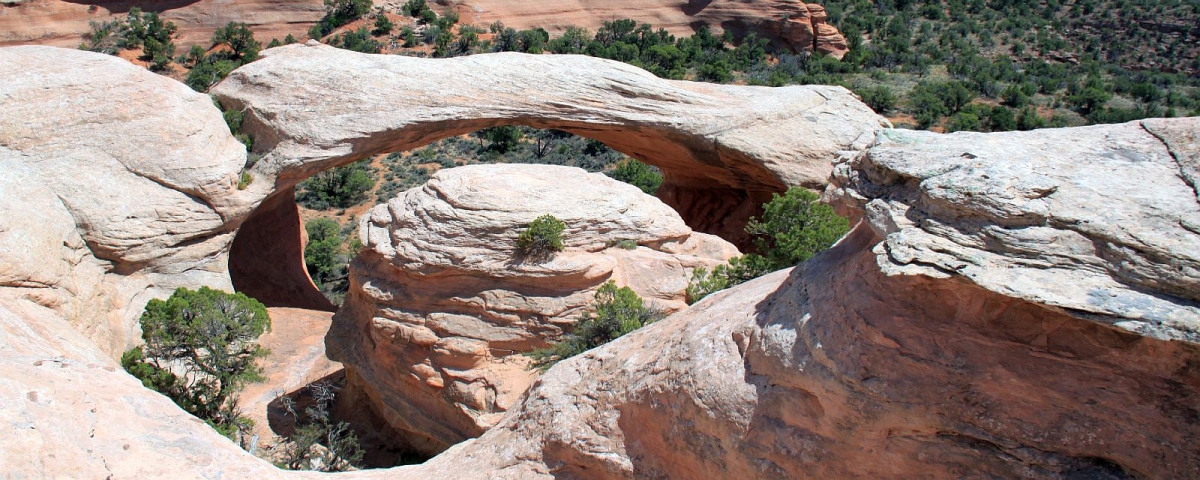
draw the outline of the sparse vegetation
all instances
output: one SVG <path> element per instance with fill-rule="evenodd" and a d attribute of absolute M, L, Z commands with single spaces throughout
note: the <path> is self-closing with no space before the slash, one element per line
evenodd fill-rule
<path fill-rule="evenodd" d="M 369 160 L 362 160 L 344 166 L 323 171 L 305 180 L 298 185 L 296 201 L 308 209 L 323 210 L 334 208 L 345 209 L 365 202 L 368 198 L 368 194 L 375 185 L 375 169 L 369 165 Z"/>
<path fill-rule="evenodd" d="M 261 42 L 257 41 L 248 25 L 243 23 L 232 22 L 214 32 L 209 51 L 198 45 L 194 45 L 187 54 L 178 59 L 179 63 L 190 70 L 184 82 L 196 91 L 204 92 L 223 79 L 239 66 L 257 60 L 262 47 Z"/>
<path fill-rule="evenodd" d="M 264 306 L 259 302 L 240 293 L 230 294 L 204 287 L 196 291 L 179 288 L 166 300 L 150 299 L 140 320 L 144 345 L 125 352 L 121 360 L 122 366 L 149 388 L 164 394 L 186 411 L 203 420 L 227 437 L 236 438 L 239 432 L 246 431 L 253 423 L 237 410 L 237 395 L 246 383 L 263 380 L 257 360 L 269 353 L 255 342 L 259 336 L 270 329 L 270 319 Z"/>
<path fill-rule="evenodd" d="M 340 305 L 341 301 L 348 289 L 348 276 L 347 265 L 353 252 L 348 251 L 344 246 L 347 242 L 347 235 L 337 221 L 331 218 L 321 217 L 307 221 L 305 225 L 308 241 L 304 253 L 305 263 L 310 277 L 319 290 L 336 305 Z"/>
<path fill-rule="evenodd" d="M 171 22 L 163 21 L 156 12 L 143 12 L 139 7 L 132 7 L 124 19 L 105 22 L 90 22 L 90 30 L 83 35 L 83 42 L 79 47 L 80 49 L 115 55 L 121 50 L 131 50 L 142 49 L 139 59 L 150 63 L 149 67 L 152 71 L 161 72 L 168 69 L 176 48 L 172 40 L 176 37 L 177 27 Z"/>
<path fill-rule="evenodd" d="M 585 313 L 574 326 L 572 332 L 564 337 L 562 341 L 548 348 L 531 352 L 530 356 L 535 359 L 535 365 L 544 370 L 558 362 L 602 345 L 662 318 L 662 314 L 646 306 L 643 301 L 634 291 L 627 287 L 618 287 L 614 281 L 608 281 L 598 289 L 594 298 L 591 311 Z"/>
<path fill-rule="evenodd" d="M 530 223 L 519 235 L 516 242 L 518 254 L 524 258 L 536 261 L 542 261 L 551 258 L 555 253 L 560 252 L 564 249 L 562 234 L 566 227 L 565 223 L 552 215 L 548 214 L 539 217 Z"/>
<path fill-rule="evenodd" d="M 303 413 L 297 413 L 291 397 L 283 396 L 285 413 L 296 418 L 296 429 L 283 447 L 278 466 L 292 470 L 312 470 L 326 472 L 337 472 L 359 467 L 364 454 L 357 437 L 346 422 L 332 420 L 331 409 L 336 397 L 336 389 L 331 383 L 320 382 L 304 387 L 313 398 L 313 406 L 306 408 Z"/>
<path fill-rule="evenodd" d="M 331 33 L 338 28 L 361 18 L 371 11 L 372 5 L 371 0 L 324 0 L 326 13 L 308 32 L 309 38 L 320 39 Z"/>

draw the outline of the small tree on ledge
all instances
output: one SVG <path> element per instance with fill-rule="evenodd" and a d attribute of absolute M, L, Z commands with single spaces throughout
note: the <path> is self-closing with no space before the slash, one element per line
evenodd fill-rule
<path fill-rule="evenodd" d="M 537 261 L 547 260 L 564 249 L 562 233 L 565 229 L 565 224 L 552 215 L 548 214 L 539 217 L 529 224 L 527 228 L 517 237 L 517 250 L 522 257 Z"/>

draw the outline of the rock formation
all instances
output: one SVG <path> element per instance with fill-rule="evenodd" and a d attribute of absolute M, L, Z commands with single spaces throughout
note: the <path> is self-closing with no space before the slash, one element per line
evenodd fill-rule
<path fill-rule="evenodd" d="M 393 427 L 407 434 L 412 445 L 432 455 L 490 428 L 518 400 L 537 375 L 524 353 L 549 346 L 580 315 L 599 286 L 610 279 L 633 289 L 653 308 L 668 313 L 685 308 L 684 291 L 694 267 L 714 268 L 738 253 L 732 245 L 713 236 L 692 232 L 672 209 L 633 186 L 575 168 L 540 165 L 478 165 L 439 171 L 429 182 L 375 208 L 361 220 L 360 233 L 365 247 L 351 265 L 351 289 L 327 339 L 332 357 L 347 364 L 352 387 L 363 390 Z M 535 218 L 549 213 L 567 224 L 563 237 L 566 249 L 547 261 L 522 259 L 516 252 L 516 236 Z M 621 240 L 638 244 L 633 248 L 617 246 Z"/>
<path fill-rule="evenodd" d="M 532 2 L 511 0 L 470 0 L 450 2 L 429 2 L 438 10 L 454 7 L 464 14 L 464 19 L 482 25 L 499 20 L 518 29 L 543 27 L 556 34 L 573 25 L 594 31 L 606 21 L 629 17 L 665 29 L 678 36 L 691 35 L 699 25 L 705 24 L 718 33 L 728 28 L 740 36 L 753 31 L 774 41 L 778 46 L 796 52 L 817 50 L 840 57 L 846 53 L 845 41 L 833 26 L 825 23 L 823 6 L 782 0 L 718 1 L 681 3 L 677 1 L 639 2 L 629 0 Z M 321 0 L 257 0 L 230 2 L 215 0 L 190 0 L 139 4 L 144 10 L 161 12 L 163 18 L 178 24 L 180 37 L 177 42 L 185 47 L 209 42 L 213 31 L 231 21 L 248 23 L 262 42 L 292 34 L 301 39 L 325 11 Z M 74 47 L 80 43 L 80 36 L 89 30 L 89 21 L 106 21 L 125 16 L 130 3 L 80 2 L 65 0 L 20 0 L 0 3 L 0 45 L 35 44 Z M 404 1 L 379 2 L 397 12 Z"/>
<path fill-rule="evenodd" d="M 1 48 L 0 97 L 5 98 L 5 112 L 0 117 L 0 154 L 5 171 L 0 177 L 0 206 L 6 213 L 0 239 L 0 296 L 27 299 L 56 310 L 108 353 L 118 356 L 130 340 L 141 336 L 134 322 L 147 300 L 168 295 L 177 285 L 230 287 L 225 258 L 237 224 L 230 222 L 251 209 L 251 194 L 236 189 L 238 175 L 245 160 L 245 147 L 232 137 L 212 99 L 173 80 L 150 73 L 116 57 L 48 47 Z"/>
<path fill-rule="evenodd" d="M 845 149 L 827 197 L 863 221 L 837 246 L 789 272 L 779 272 L 711 297 L 700 304 L 548 371 L 493 429 L 419 466 L 350 474 L 346 478 L 717 477 L 995 477 L 1183 478 L 1199 476 L 1200 320 L 1199 119 L 1146 120 L 1127 124 L 998 134 L 940 134 L 888 130 L 840 141 L 855 114 L 836 112 L 842 89 L 759 89 L 658 82 L 628 67 L 570 58 L 500 56 L 442 61 L 379 60 L 349 54 L 344 62 L 314 46 L 287 49 L 230 92 L 275 92 L 246 100 L 270 150 L 246 191 L 235 188 L 244 153 L 207 98 L 119 59 L 75 51 L 23 46 L 0 51 L 0 95 L 6 107 L 0 118 L 0 203 L 8 213 L 0 224 L 0 388 L 0 470 L 18 477 L 293 477 L 246 453 L 119 370 L 112 357 L 134 333 L 139 304 L 178 285 L 229 287 L 224 260 L 235 232 L 255 206 L 315 171 L 352 160 L 353 155 L 445 136 L 464 128 L 535 119 L 619 140 L 619 131 L 633 131 L 626 150 L 679 152 L 697 170 L 721 168 L 743 186 L 760 177 L 786 183 L 782 164 L 817 143 L 830 158 Z M 447 78 L 469 78 L 478 111 L 443 96 L 427 104 L 386 96 L 399 87 L 432 96 Z M 288 83 L 299 76 L 286 62 L 304 71 L 369 65 L 375 71 L 326 72 L 326 84 Z M 502 60 L 528 72 L 473 70 Z M 455 124 L 454 109 L 479 121 L 478 125 Z M 450 76 L 404 77 L 403 69 Z M 312 102 L 307 116 L 287 103 Z M 343 80 L 377 82 L 375 90 Z"/>
<path fill-rule="evenodd" d="M 590 57 L 561 55 L 490 54 L 437 60 L 395 56 L 366 55 L 316 44 L 287 46 L 266 51 L 266 58 L 237 70 L 212 92 L 228 108 L 245 110 L 243 129 L 253 135 L 265 156 L 253 169 L 263 176 L 276 179 L 276 189 L 284 189 L 321 170 L 375 153 L 408 150 L 440 139 L 493 126 L 518 123 L 540 128 L 556 128 L 592 138 L 662 169 L 665 180 L 658 196 L 678 211 L 691 228 L 744 244 L 743 224 L 775 193 L 794 185 L 823 187 L 835 158 L 864 148 L 887 123 L 842 87 L 800 86 L 778 88 L 733 86 L 663 80 L 629 65 Z"/>
<path fill-rule="evenodd" d="M 713 296 L 681 313 L 551 369 L 540 378 L 522 403 L 491 431 L 424 464 L 432 475 L 463 470 L 507 477 L 672 478 L 1030 477 L 1153 478 L 1200 476 L 1200 412 L 1195 401 L 1200 392 L 1199 234 L 1193 225 L 1200 210 L 1194 180 L 1200 118 L 1014 133 L 942 135 L 924 132 L 885 131 L 878 146 L 840 166 L 829 196 L 845 210 L 859 212 L 864 220 L 835 247 L 790 271 L 779 272 Z"/>

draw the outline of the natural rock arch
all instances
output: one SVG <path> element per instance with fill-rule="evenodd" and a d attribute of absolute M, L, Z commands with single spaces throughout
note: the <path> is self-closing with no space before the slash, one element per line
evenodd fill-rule
<path fill-rule="evenodd" d="M 282 194 L 308 176 L 373 154 L 415 149 L 441 139 L 495 126 L 514 124 L 559 129 L 604 142 L 611 147 L 660 168 L 665 175 L 659 198 L 677 210 L 692 229 L 718 235 L 744 247 L 748 244 L 742 227 L 773 194 L 795 185 L 819 188 L 825 184 L 833 160 L 866 147 L 887 123 L 842 87 L 806 86 L 779 88 L 732 86 L 663 80 L 627 64 L 583 56 L 503 53 L 446 59 L 424 59 L 360 54 L 312 43 L 269 50 L 264 59 L 239 69 L 212 91 L 226 109 L 245 110 L 244 130 L 255 138 L 255 150 L 263 156 L 250 172 L 257 179 L 251 187 L 267 195 Z M 263 208 L 294 209 L 286 202 L 266 202 L 256 218 L 282 218 L 288 214 L 267 212 Z M 271 226 L 250 221 L 243 227 L 242 235 L 254 235 L 254 229 Z M 259 256 L 258 249 L 245 249 L 246 255 Z M 309 281 L 295 277 L 296 289 Z M 235 247 L 234 263 L 242 251 Z M 278 277 L 278 271 L 260 273 Z"/>

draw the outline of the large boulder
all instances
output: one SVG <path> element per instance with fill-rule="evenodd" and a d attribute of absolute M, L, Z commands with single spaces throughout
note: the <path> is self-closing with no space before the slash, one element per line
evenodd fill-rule
<path fill-rule="evenodd" d="M 149 72 L 116 57 L 48 47 L 1 48 L 0 98 L 6 98 L 0 120 L 0 159 L 5 169 L 0 178 L 0 209 L 6 212 L 0 239 L 0 296 L 27 299 L 55 310 L 110 354 L 117 355 L 140 334 L 135 323 L 146 301 L 183 285 L 230 288 L 225 259 L 237 222 L 262 197 L 236 188 L 246 156 L 245 148 L 232 135 L 211 99 L 173 80 Z"/>
<path fill-rule="evenodd" d="M 264 156 L 253 168 L 260 175 L 275 179 L 277 189 L 284 189 L 317 172 L 376 153 L 408 150 L 445 138 L 499 125 L 516 124 L 565 130 L 599 140 L 616 149 L 661 168 L 665 179 L 658 196 L 678 211 L 692 229 L 718 235 L 743 246 L 745 221 L 776 193 L 796 185 L 823 189 L 835 159 L 861 151 L 887 123 L 844 88 L 827 86 L 753 87 L 664 80 L 627 64 L 585 56 L 504 53 L 437 59 L 362 54 L 311 42 L 267 50 L 264 59 L 238 69 L 212 91 L 225 107 L 246 111 L 243 129 L 255 137 L 255 146 Z"/>
<path fill-rule="evenodd" d="M 352 387 L 363 390 L 383 417 L 408 437 L 411 446 L 432 454 L 484 432 L 512 407 L 537 376 L 524 353 L 551 345 L 581 315 L 602 283 L 612 280 L 637 292 L 651 307 L 666 314 L 686 308 L 684 292 L 694 267 L 713 268 L 738 253 L 734 246 L 716 237 L 691 231 L 671 208 L 635 187 L 576 168 L 539 165 L 477 165 L 439 171 L 430 181 L 372 209 L 361 221 L 360 234 L 365 247 L 351 264 L 351 289 L 328 337 L 330 356 L 347 364 Z M 564 250 L 549 259 L 522 258 L 516 251 L 516 237 L 531 221 L 547 213 L 565 222 Z"/>

